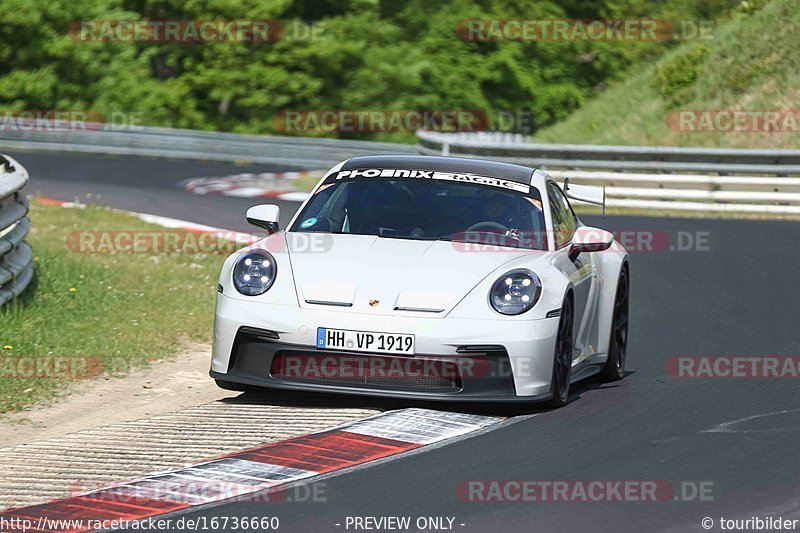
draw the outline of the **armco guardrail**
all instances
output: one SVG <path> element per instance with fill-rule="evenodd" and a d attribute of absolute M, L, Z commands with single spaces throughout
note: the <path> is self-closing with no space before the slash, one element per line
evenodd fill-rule
<path fill-rule="evenodd" d="M 642 174 L 553 170 L 548 170 L 549 174 L 559 179 L 569 178 L 572 183 L 604 186 L 606 191 L 606 204 L 610 207 L 691 211 L 800 215 L 800 178 L 786 177 L 760 177 L 692 175 Z"/>
<path fill-rule="evenodd" d="M 419 147 L 426 154 L 483 157 L 524 164 L 532 164 L 540 168 L 563 168 L 587 170 L 642 171 L 707 173 L 712 174 L 737 174 L 800 175 L 800 150 L 752 150 L 699 148 L 620 146 L 556 144 L 537 144 L 526 142 L 521 135 L 483 132 L 473 133 L 447 133 L 418 131 Z"/>
<path fill-rule="evenodd" d="M 55 126 L 0 130 L 0 148 L 7 150 L 24 150 L 121 155 L 130 155 L 224 161 L 236 161 L 280 165 L 292 170 L 317 170 L 329 167 L 344 159 L 359 155 L 395 153 L 418 153 L 417 147 L 411 145 L 335 139 L 239 134 L 193 130 L 150 127 L 136 127 L 119 131 L 102 124 L 86 124 L 86 129 L 59 128 Z"/>
<path fill-rule="evenodd" d="M 29 231 L 28 202 L 21 190 L 28 182 L 28 173 L 22 166 L 10 157 L 0 155 L 0 305 L 4 304 L 20 294 L 28 285 L 33 277 L 32 254 L 31 246 L 24 240 Z"/>
<path fill-rule="evenodd" d="M 519 135 L 487 133 L 445 133 L 417 131 L 421 151 L 430 154 L 486 158 L 524 164 L 544 169 L 555 178 L 569 178 L 573 183 L 605 186 L 608 206 L 627 208 L 741 213 L 800 214 L 800 177 L 786 177 L 800 174 L 800 151 L 778 150 L 750 150 L 539 144 L 528 143 Z"/>

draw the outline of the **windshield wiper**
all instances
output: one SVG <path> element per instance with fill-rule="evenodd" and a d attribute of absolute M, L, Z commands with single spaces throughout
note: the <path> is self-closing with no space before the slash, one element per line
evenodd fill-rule
<path fill-rule="evenodd" d="M 431 237 L 416 237 L 412 236 L 392 235 L 384 235 L 378 234 L 374 236 L 381 238 L 399 239 L 406 240 L 432 241 L 439 240 L 439 239 Z"/>

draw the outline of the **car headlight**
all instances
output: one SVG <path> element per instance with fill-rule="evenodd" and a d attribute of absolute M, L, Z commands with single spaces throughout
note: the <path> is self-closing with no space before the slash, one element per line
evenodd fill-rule
<path fill-rule="evenodd" d="M 506 315 L 517 315 L 525 312 L 535 305 L 541 294 L 542 285 L 537 275 L 528 269 L 515 269 L 503 275 L 493 284 L 490 294 L 490 301 L 495 310 Z"/>
<path fill-rule="evenodd" d="M 236 289 L 242 294 L 250 296 L 254 296 L 262 294 L 270 288 L 275 280 L 277 272 L 277 265 L 272 255 L 265 251 L 252 251 L 244 254 L 236 263 L 233 269 L 233 279 Z"/>

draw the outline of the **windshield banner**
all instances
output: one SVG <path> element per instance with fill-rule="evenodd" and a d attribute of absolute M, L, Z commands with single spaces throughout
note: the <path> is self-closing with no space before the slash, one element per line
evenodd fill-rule
<path fill-rule="evenodd" d="M 454 181 L 485 185 L 514 191 L 526 194 L 530 193 L 530 185 L 500 178 L 484 176 L 474 174 L 402 169 L 352 169 L 338 172 L 333 180 L 340 180 L 344 178 L 393 178 L 426 179 Z"/>

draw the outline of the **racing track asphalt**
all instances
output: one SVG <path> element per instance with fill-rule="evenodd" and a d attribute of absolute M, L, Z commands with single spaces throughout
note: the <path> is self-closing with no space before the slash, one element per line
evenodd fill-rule
<path fill-rule="evenodd" d="M 713 531 L 719 531 L 719 517 L 779 516 L 800 518 L 800 462 L 796 456 L 800 433 L 798 379 L 678 379 L 667 374 L 667 360 L 678 355 L 798 355 L 800 239 L 797 222 L 619 217 L 583 217 L 585 222 L 614 230 L 654 231 L 675 241 L 678 232 L 708 235 L 708 250 L 634 252 L 631 256 L 632 290 L 628 377 L 614 385 L 585 384 L 575 388 L 571 404 L 556 411 L 531 409 L 538 416 L 465 441 L 323 480 L 326 501 L 265 504 L 233 503 L 211 509 L 198 509 L 185 516 L 279 516 L 282 531 L 344 531 L 345 516 L 454 516 L 458 531 L 703 531 L 699 522 L 706 516 L 714 519 Z M 67 200 L 89 192 L 103 195 L 99 203 L 233 229 L 248 229 L 241 219 L 251 200 L 187 194 L 176 184 L 183 179 L 242 171 L 232 165 L 188 161 L 11 152 L 33 175 L 28 191 Z M 634 503 L 475 503 L 460 500 L 455 489 L 464 480 L 660 480 L 713 483 L 713 501 Z M 281 404 L 350 405 L 385 408 L 413 405 L 496 414 L 517 414 L 520 408 L 401 402 L 304 394 L 268 393 L 263 396 Z M 756 418 L 727 426 L 728 432 L 704 432 L 718 425 L 750 417 Z M 285 217 L 293 204 L 284 203 Z"/>
<path fill-rule="evenodd" d="M 83 203 L 96 203 L 119 209 L 168 217 L 237 231 L 256 232 L 255 228 L 245 223 L 244 214 L 247 208 L 258 203 L 273 203 L 281 206 L 283 225 L 287 224 L 298 204 L 271 199 L 259 199 L 238 198 L 218 195 L 202 196 L 188 193 L 183 189 L 182 181 L 199 177 L 218 177 L 249 172 L 254 173 L 284 171 L 297 169 L 262 164 L 240 165 L 226 162 L 94 154 L 66 154 L 50 152 L 35 153 L 31 152 L 9 151 L 8 153 L 26 167 L 31 177 L 26 193 L 67 201 L 78 200 Z"/>

